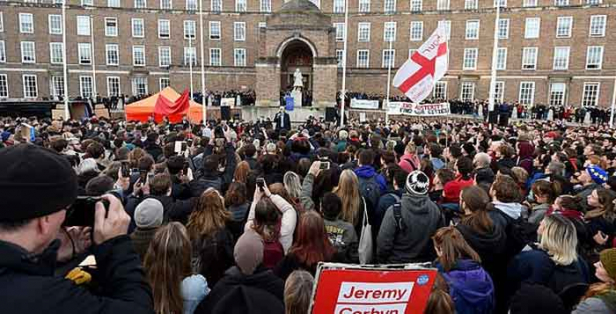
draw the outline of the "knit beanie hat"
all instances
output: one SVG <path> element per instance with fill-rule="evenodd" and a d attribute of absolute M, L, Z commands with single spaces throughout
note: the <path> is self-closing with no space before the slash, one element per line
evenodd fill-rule
<path fill-rule="evenodd" d="M 608 176 L 607 172 L 601 168 L 597 166 L 593 165 L 586 168 L 586 170 L 594 182 L 598 184 L 603 184 L 607 182 Z"/>
<path fill-rule="evenodd" d="M 611 278 L 615 279 L 616 277 L 616 249 L 612 248 L 613 249 L 609 249 L 603 250 L 600 254 L 600 260 L 604 268 L 610 277 Z"/>
<path fill-rule="evenodd" d="M 560 297 L 553 292 L 550 288 L 536 284 L 524 284 L 511 299 L 510 309 L 509 313 L 514 314 L 539 313 L 549 313 L 553 314 L 570 313 L 566 309 L 564 304 Z"/>
<path fill-rule="evenodd" d="M 162 203 L 158 200 L 154 198 L 148 198 L 144 200 L 136 207 L 134 215 L 135 217 L 135 223 L 137 227 L 146 229 L 155 228 L 161 226 L 163 221 L 163 213 L 164 211 Z"/>
<path fill-rule="evenodd" d="M 411 194 L 423 195 L 427 194 L 429 187 L 429 179 L 427 175 L 421 171 L 415 170 L 408 175 L 406 183 L 406 191 Z"/>
<path fill-rule="evenodd" d="M 0 221 L 17 221 L 37 218 L 51 214 L 65 209 L 76 200 L 78 188 L 77 177 L 67 158 L 51 150 L 36 145 L 20 144 L 0 150 L 0 164 L 3 168 L 0 172 Z"/>
<path fill-rule="evenodd" d="M 264 246 L 262 238 L 255 232 L 251 230 L 245 232 L 238 240 L 234 249 L 234 257 L 236 264 L 243 274 L 248 275 L 253 274 L 255 270 L 263 261 L 263 256 Z"/>

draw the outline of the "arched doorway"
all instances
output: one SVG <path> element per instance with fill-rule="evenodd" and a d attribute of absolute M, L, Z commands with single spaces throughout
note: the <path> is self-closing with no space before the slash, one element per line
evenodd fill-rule
<path fill-rule="evenodd" d="M 311 97 L 313 82 L 313 53 L 311 47 L 303 41 L 299 40 L 293 40 L 285 46 L 280 60 L 281 64 L 281 68 L 280 87 L 284 92 L 288 92 L 292 91 L 294 82 L 294 72 L 298 69 L 301 71 L 303 79 L 304 88 L 303 93 L 304 105 L 311 105 Z"/>

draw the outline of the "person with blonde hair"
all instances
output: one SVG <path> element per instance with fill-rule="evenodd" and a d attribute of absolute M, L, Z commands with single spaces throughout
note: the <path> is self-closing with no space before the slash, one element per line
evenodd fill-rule
<path fill-rule="evenodd" d="M 356 228 L 357 234 L 361 233 L 361 229 L 363 218 L 363 200 L 360 194 L 359 187 L 359 182 L 356 174 L 352 170 L 348 169 L 341 172 L 338 186 L 332 191 L 342 200 L 342 209 L 340 215 L 341 219 L 351 224 Z"/>
<path fill-rule="evenodd" d="M 172 222 L 157 231 L 146 254 L 144 262 L 144 268 L 154 296 L 154 308 L 156 313 L 175 313 L 192 314 L 200 302 L 210 291 L 206 279 L 201 275 L 192 275 L 191 264 L 191 244 L 185 227 L 177 222 Z"/>
<path fill-rule="evenodd" d="M 284 187 L 288 194 L 295 204 L 299 204 L 300 200 L 302 185 L 300 178 L 298 174 L 292 171 L 289 171 L 284 174 L 283 181 Z"/>
<path fill-rule="evenodd" d="M 296 270 L 288 277 L 285 283 L 284 295 L 285 311 L 286 314 L 303 314 L 307 313 L 310 305 L 312 292 L 314 284 L 314 277 L 309 272 L 302 270 Z"/>
<path fill-rule="evenodd" d="M 572 313 L 574 314 L 595 313 L 612 313 L 616 312 L 616 249 L 609 249 L 601 251 L 600 255 L 600 259 L 594 264 L 595 268 L 595 275 L 600 281 L 591 285 L 582 300 L 582 301 Z"/>
<path fill-rule="evenodd" d="M 553 214 L 545 217 L 540 224 L 537 232 L 540 239 L 537 248 L 519 253 L 512 261 L 508 268 L 508 280 L 510 287 L 516 290 L 523 283 L 536 283 L 549 287 L 558 295 L 566 287 L 572 284 L 588 283 L 588 268 L 584 260 L 578 256 L 576 248 L 578 241 L 576 230 L 572 222 L 567 218 L 559 214 Z"/>

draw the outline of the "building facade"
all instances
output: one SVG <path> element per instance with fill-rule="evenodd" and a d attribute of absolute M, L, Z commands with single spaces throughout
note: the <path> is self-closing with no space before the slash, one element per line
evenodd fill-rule
<path fill-rule="evenodd" d="M 63 31 L 67 36 L 68 93 L 70 97 L 150 94 L 170 85 L 179 90 L 189 88 L 191 80 L 195 92 L 201 91 L 201 62 L 205 63 L 205 88 L 214 91 L 239 90 L 256 90 L 258 105 L 277 105 L 278 93 L 290 86 L 294 69 L 300 68 L 305 75 L 305 88 L 313 94 L 313 105 L 333 106 L 336 91 L 341 89 L 344 36 L 345 0 L 313 0 L 313 5 L 307 7 L 305 0 L 174 0 L 67 0 L 66 23 L 62 20 L 61 0 L 0 1 L 0 99 L 50 99 L 65 94 L 63 76 Z M 616 0 L 348 0 L 349 16 L 347 50 L 347 91 L 385 95 L 389 63 L 392 75 L 442 22 L 449 30 L 450 67 L 446 77 L 435 86 L 434 96 L 448 99 L 481 100 L 488 99 L 495 27 L 498 35 L 497 82 L 497 98 L 504 101 L 531 104 L 610 106 L 614 94 L 616 74 L 616 24 Z M 500 18 L 496 24 L 496 6 L 499 1 L 502 8 Z M 203 26 L 199 17 L 199 1 L 203 6 Z M 393 87 L 392 97 L 401 94 Z"/>

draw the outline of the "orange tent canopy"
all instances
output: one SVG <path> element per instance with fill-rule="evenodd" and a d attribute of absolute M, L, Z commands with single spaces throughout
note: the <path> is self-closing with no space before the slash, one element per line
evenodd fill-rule
<path fill-rule="evenodd" d="M 154 113 L 154 108 L 158 99 L 159 95 L 161 95 L 174 103 L 181 95 L 172 88 L 167 86 L 165 89 L 149 97 L 133 103 L 126 105 L 125 109 L 126 119 L 127 121 L 136 120 L 143 122 L 147 122 L 149 117 L 151 117 Z M 202 105 L 190 100 L 189 99 L 190 106 L 186 114 L 192 122 L 198 122 L 202 120 Z"/>

